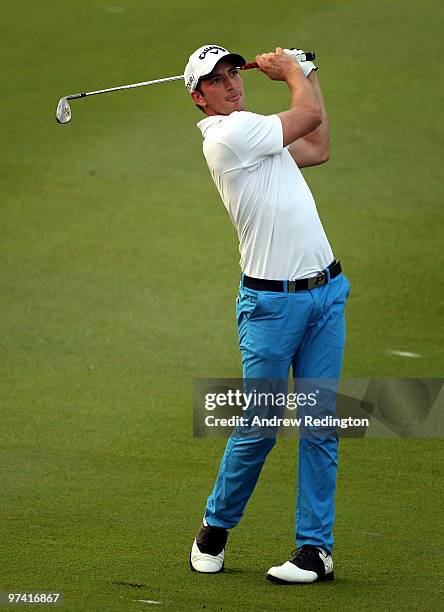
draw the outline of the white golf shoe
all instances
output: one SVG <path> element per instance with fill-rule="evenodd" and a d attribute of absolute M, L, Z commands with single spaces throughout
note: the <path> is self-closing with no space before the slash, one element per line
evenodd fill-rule
<path fill-rule="evenodd" d="M 266 574 L 266 578 L 273 582 L 284 584 L 303 584 L 321 581 L 329 581 L 334 579 L 333 566 L 333 561 L 331 556 L 323 549 L 312 545 L 303 545 L 292 552 L 292 558 L 280 566 L 271 567 Z"/>
<path fill-rule="evenodd" d="M 201 573 L 209 573 L 213 574 L 224 571 L 224 557 L 225 547 L 229 532 L 225 529 L 202 524 L 192 546 L 190 557 L 190 566 L 193 571 Z"/>

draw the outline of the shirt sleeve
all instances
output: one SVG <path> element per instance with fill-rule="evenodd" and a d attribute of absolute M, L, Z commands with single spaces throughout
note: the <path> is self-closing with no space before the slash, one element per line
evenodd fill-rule
<path fill-rule="evenodd" d="M 224 127 L 221 142 L 231 149 L 240 161 L 244 167 L 254 166 L 266 157 L 282 153 L 283 149 L 283 133 L 282 124 L 280 118 L 276 115 L 265 116 L 248 112 L 243 111 L 232 113 Z"/>

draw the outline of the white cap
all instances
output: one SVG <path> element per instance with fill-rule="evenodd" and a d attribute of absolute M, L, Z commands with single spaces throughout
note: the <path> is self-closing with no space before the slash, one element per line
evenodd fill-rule
<path fill-rule="evenodd" d="M 184 72 L 184 82 L 189 92 L 194 91 L 199 81 L 199 79 L 211 73 L 217 63 L 223 58 L 228 56 L 233 59 L 236 65 L 239 66 L 246 64 L 246 60 L 240 55 L 231 53 L 226 49 L 218 45 L 210 44 L 201 47 L 194 52 L 190 57 Z"/>

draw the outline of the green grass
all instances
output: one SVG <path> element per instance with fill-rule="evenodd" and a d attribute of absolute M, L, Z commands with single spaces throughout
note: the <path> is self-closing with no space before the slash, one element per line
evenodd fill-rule
<path fill-rule="evenodd" d="M 237 239 L 203 160 L 197 122 L 201 117 L 179 82 L 72 102 L 73 123 L 61 128 L 53 117 L 61 95 L 181 73 L 189 53 L 204 42 L 220 42 L 250 57 L 281 44 L 316 50 L 331 123 L 331 159 L 327 165 L 305 171 L 331 242 L 351 282 L 344 377 L 443 377 L 441 145 L 443 140 L 440 3 L 430 0 L 342 1 L 313 0 L 309 6 L 287 2 L 225 3 L 207 8 L 194 0 L 161 4 L 124 0 L 125 12 L 110 12 L 104 0 L 3 1 L 0 6 L 0 43 L 3 53 L 0 243 L 1 372 L 0 385 L 1 440 L 0 590 L 62 590 L 67 611 L 142 610 L 150 606 L 134 600 L 152 599 L 173 610 L 395 609 L 438 610 L 443 516 L 440 503 L 442 440 L 343 440 L 338 484 L 335 559 L 337 582 L 305 588 L 281 588 L 264 581 L 264 571 L 289 555 L 293 538 L 296 450 L 294 441 L 282 439 L 271 455 L 242 522 L 230 535 L 226 574 L 214 577 L 191 574 L 186 557 L 223 451 L 223 441 L 192 439 L 192 378 L 239 377 L 240 363 L 234 317 L 234 301 L 239 277 Z M 284 109 L 289 102 L 286 88 L 254 72 L 244 76 L 250 109 L 269 114 Z M 388 353 L 393 349 L 419 353 L 421 358 L 407 359 Z"/>

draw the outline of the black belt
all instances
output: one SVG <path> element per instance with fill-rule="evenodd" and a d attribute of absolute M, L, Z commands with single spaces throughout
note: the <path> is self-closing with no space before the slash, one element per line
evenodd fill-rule
<path fill-rule="evenodd" d="M 342 272 L 340 261 L 335 260 L 329 265 L 327 269 L 310 278 L 300 279 L 290 281 L 286 281 L 259 279 L 254 278 L 244 275 L 243 280 L 243 286 L 252 289 L 261 291 L 284 292 L 292 293 L 303 290 L 310 290 L 324 285 L 328 283 L 329 279 L 333 279 Z"/>

